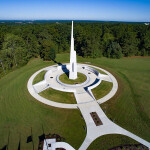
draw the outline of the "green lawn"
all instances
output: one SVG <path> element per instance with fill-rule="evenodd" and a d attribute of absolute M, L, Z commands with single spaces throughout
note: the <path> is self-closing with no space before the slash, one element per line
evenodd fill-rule
<path fill-rule="evenodd" d="M 105 110 L 106 114 L 108 117 L 113 119 L 117 124 L 133 133 L 150 142 L 150 99 L 149 101 L 150 95 L 150 57 L 128 57 L 130 58 L 114 59 L 101 58 L 93 59 L 83 59 L 77 58 L 82 61 L 79 62 L 91 62 L 91 64 L 98 66 L 105 69 L 109 71 L 116 77 L 119 82 L 119 89 L 115 97 L 101 105 L 102 109 Z"/>
<path fill-rule="evenodd" d="M 18 148 L 19 142 L 19 136 L 21 141 L 21 149 L 24 150 L 28 149 L 32 149 L 32 143 L 26 143 L 26 139 L 31 133 L 31 128 L 32 126 L 33 137 L 35 149 L 37 149 L 38 138 L 43 132 L 42 125 L 44 129 L 44 133 L 56 133 L 66 138 L 66 142 L 70 143 L 74 147 L 75 147 L 77 150 L 82 143 L 86 134 L 84 130 L 83 126 L 85 126 L 84 120 L 82 119 L 78 110 L 69 110 L 56 108 L 44 105 L 35 100 L 27 91 L 27 82 L 31 75 L 42 68 L 55 63 L 49 62 L 44 62 L 39 59 L 34 59 L 25 66 L 12 72 L 0 79 L 0 138 L 0 148 L 9 143 L 9 149 L 14 150 Z M 89 62 L 93 65 L 95 65 L 105 69 L 111 72 L 117 79 L 119 83 L 119 91 L 114 98 L 101 105 L 102 109 L 105 110 L 108 117 L 113 119 L 119 125 L 150 142 L 150 96 L 150 57 L 139 57 L 116 59 L 99 58 L 95 59 L 78 57 L 78 62 L 82 63 Z M 69 54 L 61 54 L 57 56 L 57 62 L 69 62 Z M 122 137 L 118 138 L 118 140 L 113 141 L 114 145 L 121 144 L 125 144 L 134 143 L 132 140 L 128 139 L 130 141 L 124 141 Z M 101 139 L 98 143 L 104 147 L 107 147 L 108 144 L 103 142 Z M 103 141 L 109 140 L 110 142 L 115 138 L 111 136 Z M 97 149 L 96 148 L 95 142 L 94 146 L 93 150 Z"/>
<path fill-rule="evenodd" d="M 77 79 L 73 80 L 68 78 L 69 74 L 70 73 L 65 73 L 63 74 L 59 77 L 59 79 L 60 81 L 67 84 L 79 84 L 85 82 L 87 78 L 86 77 L 85 75 L 81 73 L 77 73 Z"/>
<path fill-rule="evenodd" d="M 18 149 L 19 143 L 19 139 L 21 143 L 21 150 L 28 150 L 32 149 L 32 143 L 26 143 L 27 137 L 31 135 L 31 129 L 32 127 L 32 132 L 34 145 L 34 149 L 37 150 L 38 142 L 38 137 L 44 133 L 46 134 L 50 133 L 54 133 L 58 134 L 66 139 L 66 142 L 70 143 L 74 147 L 75 147 L 77 150 L 82 143 L 84 139 L 86 134 L 83 127 L 85 123 L 80 114 L 79 110 L 60 109 L 58 108 L 47 106 L 35 100 L 29 93 L 27 89 L 27 82 L 31 75 L 40 69 L 49 65 L 55 64 L 51 62 L 44 62 L 39 59 L 34 59 L 25 66 L 10 73 L 1 79 L 0 80 L 0 149 L 6 145 L 8 145 L 8 150 L 14 150 Z M 62 58 L 60 55 L 60 60 Z"/>
<path fill-rule="evenodd" d="M 101 137 L 96 139 L 88 148 L 87 150 L 108 150 L 117 146 L 126 145 L 127 143 L 130 144 L 138 144 L 138 143 L 130 138 L 123 135 L 113 134 L 108 134 L 110 135 L 105 135 Z"/>
<path fill-rule="evenodd" d="M 37 75 L 36 76 L 33 81 L 33 85 L 43 80 L 44 80 L 44 76 L 47 71 L 42 71 Z"/>
<path fill-rule="evenodd" d="M 97 88 L 92 89 L 92 91 L 94 95 L 94 96 L 97 100 L 103 97 L 108 94 L 111 90 L 113 85 L 111 82 L 103 81 L 96 87 Z"/>
<path fill-rule="evenodd" d="M 45 90 L 40 93 L 41 96 L 45 98 L 56 102 L 65 103 L 72 104 L 76 104 L 76 100 L 73 93 L 67 92 L 58 91 L 51 88 L 49 88 Z"/>

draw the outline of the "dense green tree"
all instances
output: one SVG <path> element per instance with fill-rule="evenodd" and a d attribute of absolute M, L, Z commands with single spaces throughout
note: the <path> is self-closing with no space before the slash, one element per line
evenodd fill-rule
<path fill-rule="evenodd" d="M 43 61 L 44 60 L 49 61 L 53 60 L 54 61 L 56 57 L 56 53 L 54 48 L 49 48 L 51 49 L 45 49 L 42 54 Z"/>
<path fill-rule="evenodd" d="M 52 60 L 52 59 L 54 56 L 53 57 L 54 53 L 53 55 L 52 53 L 53 49 L 55 54 L 55 46 L 55 45 L 53 41 L 49 38 L 47 39 L 43 39 L 41 42 L 41 46 L 40 55 L 42 59 L 43 57 L 43 60 Z M 51 59 L 51 54 L 52 54 L 52 58 Z"/>
<path fill-rule="evenodd" d="M 56 53 L 54 48 L 51 48 L 50 51 L 50 60 L 53 60 L 54 61 L 56 57 Z"/>
<path fill-rule="evenodd" d="M 19 37 L 13 34 L 6 34 L 6 36 L 4 38 L 3 47 L 0 54 L 1 54 L 2 59 L 5 65 L 6 64 L 7 68 L 10 68 L 14 66 L 18 66 L 18 64 L 24 64 L 28 61 L 26 55 L 27 57 L 27 50 L 25 46 L 25 44 L 22 38 Z"/>
<path fill-rule="evenodd" d="M 122 57 L 123 56 L 122 53 L 122 49 L 119 44 L 120 43 L 114 42 L 112 42 L 107 49 L 105 53 L 105 56 L 109 58 L 117 58 L 118 59 Z"/>
<path fill-rule="evenodd" d="M 5 70 L 10 69 L 16 66 L 26 64 L 30 58 L 39 56 L 44 60 L 49 60 L 54 59 L 55 53 L 70 52 L 70 43 L 71 23 L 65 22 L 53 23 L 55 22 L 49 23 L 17 24 L 13 23 L 0 24 L 0 57 L 3 62 Z M 130 56 L 139 55 L 143 56 L 150 55 L 150 26 L 145 26 L 144 24 L 120 23 L 114 23 L 92 22 L 74 22 L 74 31 L 75 45 L 75 49 L 78 55 L 85 57 L 90 57 L 94 58 L 104 56 L 112 58 L 119 58 L 122 56 Z M 3 71 L 2 67 L 0 64 L 0 73 Z"/>
<path fill-rule="evenodd" d="M 25 29 L 22 36 L 25 42 L 26 46 L 28 50 L 28 54 L 27 57 L 29 58 L 33 57 L 37 57 L 39 54 L 39 46 L 40 48 L 39 43 L 35 35 L 33 33 L 32 35 L 32 30 L 30 31 L 26 29 Z"/>
<path fill-rule="evenodd" d="M 129 32 L 125 33 L 121 40 L 121 44 L 120 42 L 124 56 L 132 56 L 136 55 L 138 51 L 138 47 L 139 41 L 137 38 L 137 37 L 136 33 L 132 32 Z"/>
<path fill-rule="evenodd" d="M 150 55 L 150 30 L 148 33 L 147 31 L 143 39 L 143 48 L 145 49 L 145 53 L 142 53 L 142 55 Z"/>

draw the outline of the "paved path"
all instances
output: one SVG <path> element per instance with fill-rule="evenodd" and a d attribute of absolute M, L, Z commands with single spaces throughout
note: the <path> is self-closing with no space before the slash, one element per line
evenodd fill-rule
<path fill-rule="evenodd" d="M 59 66 L 60 67 L 55 66 L 47 67 L 40 70 L 33 74 L 29 80 L 27 86 L 30 93 L 34 98 L 43 103 L 52 106 L 62 108 L 76 109 L 79 108 L 85 120 L 87 128 L 87 134 L 85 139 L 79 150 L 86 150 L 91 143 L 97 138 L 103 135 L 112 134 L 122 134 L 132 138 L 140 143 L 141 143 L 149 148 L 150 148 L 150 143 L 146 141 L 126 130 L 109 120 L 99 105 L 100 104 L 105 102 L 114 96 L 118 88 L 118 84 L 114 76 L 107 71 L 98 67 L 89 65 L 82 64 L 78 64 L 78 71 L 88 75 L 88 76 L 90 80 L 84 85 L 83 85 L 76 87 L 70 87 L 58 82 L 57 81 L 58 75 L 62 74 L 64 70 Z M 73 92 L 75 96 L 77 103 L 78 104 L 70 104 L 58 103 L 41 97 L 38 93 L 50 87 L 55 89 L 66 92 Z M 92 93 L 91 90 L 100 84 L 102 80 L 103 80 L 114 83 L 112 89 L 107 95 L 102 98 L 98 100 L 95 100 L 95 98 Z M 43 70 L 46 70 L 47 72 L 45 75 L 44 80 L 34 85 L 32 85 L 34 77 Z M 98 126 L 96 126 L 90 114 L 92 112 L 96 112 L 102 122 L 102 125 Z M 94 69 L 90 68 L 93 67 L 101 70 L 105 72 L 107 75 L 101 74 Z M 55 145 L 59 147 L 59 143 Z"/>
<path fill-rule="evenodd" d="M 77 93 L 75 93 L 75 95 L 77 99 L 78 104 L 78 108 L 79 108 L 85 120 L 87 128 L 87 134 L 85 139 L 83 143 L 79 149 L 80 150 L 86 150 L 91 143 L 97 138 L 103 135 L 110 134 L 122 134 L 132 138 L 133 139 L 146 146 L 150 148 L 150 143 L 144 140 L 128 131 L 122 128 L 107 118 L 107 117 L 97 102 L 92 96 L 90 96 L 88 92 L 84 92 L 79 94 Z M 92 112 L 96 112 L 98 115 L 103 124 L 104 125 L 96 126 L 90 114 Z"/>
<path fill-rule="evenodd" d="M 56 148 L 63 148 L 67 150 L 75 150 L 72 146 L 65 142 L 55 142 L 57 143 L 52 143 L 51 148 L 52 146 L 52 150 L 56 150 Z"/>
<path fill-rule="evenodd" d="M 56 142 L 56 138 L 51 138 L 53 139 L 45 139 L 44 141 L 43 150 L 55 150 L 61 148 L 68 150 L 75 150 L 72 146 L 65 142 Z M 50 145 L 52 146 L 49 146 Z"/>
<path fill-rule="evenodd" d="M 84 88 L 85 88 L 89 91 L 94 88 L 100 84 L 102 80 L 108 81 L 109 79 L 109 82 L 113 82 L 113 87 L 111 91 L 102 99 L 98 100 L 99 103 L 101 103 L 105 102 L 115 95 L 116 92 L 118 88 L 118 85 L 116 79 L 110 73 L 107 75 L 103 75 L 99 73 L 92 71 L 96 69 L 94 69 L 89 67 L 89 65 L 83 64 L 78 64 L 78 71 L 85 74 L 89 77 L 90 81 L 85 83 L 87 84 L 82 85 L 79 87 L 71 87 L 63 85 L 57 82 L 57 76 L 58 76 L 63 73 L 65 69 L 60 68 L 63 66 L 56 66 L 56 65 L 44 68 L 38 71 L 32 75 L 28 81 L 27 86 L 29 93 L 37 100 L 45 104 L 55 107 L 71 109 L 77 109 L 77 104 L 68 104 L 55 102 L 47 99 L 40 96 L 39 93 L 48 88 L 52 88 L 56 90 L 67 92 L 71 92 L 75 93 L 77 90 L 77 92 Z M 44 80 L 36 84 L 32 85 L 33 81 L 37 74 L 38 74 L 42 71 L 45 71 L 43 70 L 47 71 L 44 77 Z M 103 69 L 101 70 L 107 73 L 107 71 L 103 70 Z M 94 67 L 100 69 L 102 68 L 100 68 L 93 66 Z M 67 64 L 63 65 L 65 66 L 66 65 L 67 67 Z M 101 80 L 101 76 L 103 76 L 102 78 Z M 91 72 L 90 73 L 90 74 L 87 73 Z M 84 70 L 83 68 L 84 66 Z"/>

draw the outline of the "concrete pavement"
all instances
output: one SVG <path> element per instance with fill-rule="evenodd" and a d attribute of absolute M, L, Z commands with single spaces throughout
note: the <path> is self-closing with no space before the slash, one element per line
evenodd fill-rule
<path fill-rule="evenodd" d="M 79 150 L 86 150 L 91 143 L 97 138 L 103 135 L 110 134 L 120 134 L 125 135 L 132 138 L 137 141 L 150 148 L 150 143 L 141 138 L 122 128 L 116 124 L 111 121 L 105 114 L 99 105 L 99 104 L 103 103 L 107 101 L 114 96 L 117 91 L 118 87 L 118 85 L 117 81 L 114 76 L 107 71 L 101 68 L 95 66 L 82 64 L 78 64 L 78 71 L 88 76 L 89 81 L 77 86 L 68 86 L 62 83 L 58 82 L 57 81 L 58 76 L 64 72 L 64 68 L 63 70 L 61 66 L 53 66 L 44 68 L 38 71 L 34 74 L 32 75 L 27 84 L 28 90 L 33 97 L 39 101 L 45 104 L 56 107 L 63 108 L 71 109 L 75 109 L 79 108 L 86 123 L 87 129 L 87 133 L 86 137 Z M 77 103 L 78 104 L 70 104 L 58 103 L 41 97 L 38 93 L 48 88 L 53 88 L 56 90 L 58 90 L 66 92 L 73 92 L 75 96 Z M 102 98 L 98 100 L 96 100 L 91 90 L 100 84 L 102 80 L 103 80 L 114 83 L 112 89 L 107 95 Z M 37 74 L 44 70 L 48 71 L 45 75 L 44 80 L 34 85 L 32 85 L 33 81 L 33 80 Z M 98 116 L 102 122 L 102 125 L 98 126 L 96 126 L 96 125 L 92 118 L 90 114 L 92 112 L 96 112 Z M 107 74 L 105 75 L 100 73 L 94 69 L 90 68 L 93 67 L 101 70 Z M 66 63 L 66 69 L 69 69 L 68 66 Z"/>

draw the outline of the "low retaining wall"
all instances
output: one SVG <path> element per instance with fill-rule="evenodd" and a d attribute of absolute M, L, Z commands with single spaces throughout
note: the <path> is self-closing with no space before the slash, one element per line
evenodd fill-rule
<path fill-rule="evenodd" d="M 74 88 L 77 87 L 83 86 L 89 83 L 90 79 L 89 76 L 84 73 L 80 72 L 78 72 L 83 74 L 87 77 L 87 80 L 84 82 L 80 84 L 70 85 L 71 84 L 66 84 L 60 81 L 59 78 L 63 73 L 58 75 L 57 74 L 56 81 L 63 86 L 70 87 Z"/>

